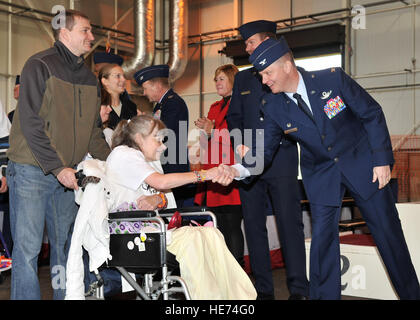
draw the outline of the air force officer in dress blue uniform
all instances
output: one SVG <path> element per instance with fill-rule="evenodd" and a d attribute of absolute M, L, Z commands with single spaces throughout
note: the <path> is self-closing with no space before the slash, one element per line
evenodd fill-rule
<path fill-rule="evenodd" d="M 419 283 L 408 251 L 390 186 L 391 168 L 394 162 L 390 138 L 383 112 L 379 104 L 340 68 L 311 72 L 296 67 L 286 41 L 283 37 L 280 41 L 270 39 L 263 42 L 251 55 L 250 60 L 262 75 L 263 83 L 269 86 L 273 94 L 265 95 L 263 104 L 265 137 L 264 150 L 259 150 L 266 164 L 271 161 L 281 140 L 286 136 L 299 142 L 301 149 L 301 168 L 305 189 L 310 203 L 312 215 L 312 239 L 310 255 L 310 299 L 337 299 L 341 298 L 340 261 L 338 226 L 341 202 L 346 189 L 350 192 L 362 214 L 374 239 L 395 289 L 401 299 L 420 299 Z M 248 171 L 252 173 L 252 167 Z"/>
<path fill-rule="evenodd" d="M 266 224 L 266 207 L 272 207 L 275 218 L 286 269 L 287 284 L 290 294 L 290 299 L 301 299 L 309 296 L 309 287 L 306 275 L 306 259 L 299 187 L 297 178 L 298 174 L 298 154 L 296 142 L 284 138 L 281 148 L 275 151 L 271 165 L 265 170 L 263 174 L 248 185 L 241 184 L 240 193 L 243 211 L 245 232 L 246 236 L 252 271 L 255 278 L 255 286 L 258 293 L 258 299 L 274 299 L 274 292 Z M 256 130 L 263 128 L 264 116 L 260 111 L 261 99 L 265 94 L 270 92 L 269 88 L 262 84 L 260 76 L 255 67 L 238 73 L 235 78 L 231 103 L 227 116 L 228 127 L 230 131 L 239 129 L 243 138 L 245 130 L 252 129 L 253 138 L 257 135 Z M 246 45 L 246 50 L 250 55 L 262 41 L 271 37 L 275 37 L 276 31 L 276 23 L 264 20 L 258 20 L 243 25 L 238 29 Z M 239 142 L 234 138 L 234 145 Z"/>
<path fill-rule="evenodd" d="M 134 78 L 139 86 L 143 88 L 145 96 L 152 102 L 156 102 L 153 112 L 155 117 L 160 119 L 175 135 L 176 140 L 173 144 L 169 145 L 163 156 L 169 161 L 162 163 L 162 167 L 165 174 L 180 172 L 190 172 L 188 156 L 188 128 L 189 114 L 187 106 L 185 102 L 169 85 L 169 65 L 155 65 L 144 68 L 134 74 Z M 186 185 L 188 186 L 178 187 L 173 190 L 176 201 L 179 208 L 193 206 L 193 198 L 195 194 L 195 185 Z"/>

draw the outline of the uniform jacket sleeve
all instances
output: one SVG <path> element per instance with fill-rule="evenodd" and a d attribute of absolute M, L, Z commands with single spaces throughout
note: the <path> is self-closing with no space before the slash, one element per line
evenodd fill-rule
<path fill-rule="evenodd" d="M 235 77 L 231 99 L 228 112 L 227 111 L 226 119 L 228 127 L 229 132 L 235 129 L 237 130 L 239 129 L 241 133 L 241 137 L 243 137 L 243 132 L 244 128 L 243 123 L 243 109 L 242 100 L 240 94 L 240 73 L 237 73 Z M 231 142 L 234 152 L 239 144 L 243 144 L 243 141 L 239 141 L 242 139 L 235 139 L 233 135 L 231 135 Z M 239 157 L 235 160 L 239 161 Z"/>
<path fill-rule="evenodd" d="M 165 123 L 167 127 L 175 132 L 178 137 L 179 131 L 179 121 L 188 121 L 188 111 L 187 107 L 184 102 L 181 104 L 173 98 L 172 99 L 168 99 L 165 105 L 165 111 L 161 113 L 164 119 L 160 119 Z"/>
<path fill-rule="evenodd" d="M 392 165 L 394 162 L 390 137 L 383 111 L 379 104 L 355 81 L 351 78 L 340 68 L 338 74 L 345 102 L 350 106 L 352 111 L 360 118 L 367 133 L 369 143 L 371 147 L 373 159 L 373 165 L 375 166 Z"/>
<path fill-rule="evenodd" d="M 277 150 L 280 143 L 284 137 L 282 129 L 272 117 L 270 112 L 264 112 L 265 116 L 264 131 L 261 136 L 265 139 L 262 141 L 260 140 L 255 142 L 252 147 L 252 148 L 242 160 L 242 165 L 248 169 L 251 174 L 251 178 L 244 181 L 249 183 L 252 179 L 252 176 L 259 175 L 263 173 L 265 167 L 268 167 L 272 162 Z M 267 110 L 270 106 L 266 104 Z M 255 138 L 259 140 L 259 137 Z"/>
<path fill-rule="evenodd" d="M 229 131 L 234 129 L 238 129 L 243 130 L 243 114 L 242 105 L 240 97 L 239 78 L 239 72 L 235 77 L 233 88 L 232 95 L 228 112 L 226 117 Z"/>
<path fill-rule="evenodd" d="M 176 142 L 175 146 L 171 146 L 165 151 L 164 156 L 168 157 L 171 147 L 174 147 L 174 155 L 177 163 L 169 163 L 163 164 L 164 173 L 183 172 L 189 171 L 188 155 L 188 151 L 187 147 L 188 143 L 188 118 L 189 118 L 187 105 L 185 103 L 182 99 L 174 94 L 170 94 L 169 97 L 164 104 L 162 108 L 161 119 L 165 124 L 167 128 L 175 132 Z M 180 130 L 180 122 L 183 121 L 183 127 L 185 129 Z"/>

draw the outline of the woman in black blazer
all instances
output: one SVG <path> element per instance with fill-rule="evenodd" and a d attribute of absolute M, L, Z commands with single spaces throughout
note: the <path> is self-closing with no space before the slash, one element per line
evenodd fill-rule
<path fill-rule="evenodd" d="M 101 86 L 101 105 L 108 106 L 112 109 L 109 115 L 109 120 L 106 126 L 114 130 L 120 120 L 124 119 L 128 120 L 137 115 L 137 105 L 131 101 L 128 94 L 125 90 L 126 78 L 125 80 L 123 69 L 117 64 L 106 64 L 99 72 L 99 76 L 98 76 Z"/>

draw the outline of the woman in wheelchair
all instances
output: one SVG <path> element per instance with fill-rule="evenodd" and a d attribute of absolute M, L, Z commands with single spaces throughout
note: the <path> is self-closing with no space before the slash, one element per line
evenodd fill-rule
<path fill-rule="evenodd" d="M 123 120 L 119 123 L 113 135 L 112 142 L 112 151 L 106 162 L 107 176 L 118 185 L 122 187 L 118 191 L 116 205 L 120 205 L 124 202 L 136 202 L 139 210 L 149 210 L 160 209 L 166 206 L 170 208 L 176 207 L 171 189 L 187 184 L 213 180 L 217 182 L 227 184 L 233 178 L 229 176 L 223 176 L 224 172 L 223 167 L 216 168 L 206 171 L 163 174 L 160 158 L 166 147 L 163 143 L 165 128 L 163 122 L 149 115 L 142 115 L 133 118 L 129 121 Z M 162 196 L 162 192 L 166 197 Z"/>
<path fill-rule="evenodd" d="M 165 208 L 176 208 L 176 204 L 171 188 L 193 183 L 198 183 L 210 180 L 226 186 L 233 178 L 223 165 L 205 171 L 164 174 L 160 162 L 161 154 L 166 148 L 162 141 L 165 135 L 165 125 L 160 120 L 148 115 L 141 115 L 128 120 L 122 120 L 115 129 L 112 140 L 112 151 L 103 167 L 103 180 L 106 180 L 106 205 L 108 212 L 120 211 L 122 207 L 134 208 L 138 210 L 157 210 Z M 168 244 L 166 249 L 175 255 L 180 265 L 181 277 L 186 277 L 187 285 L 193 299 L 255 299 L 256 293 L 251 281 L 229 251 L 220 232 L 215 228 L 186 226 L 174 230 L 171 235 L 172 242 Z M 71 285 L 73 291 L 72 277 L 70 270 L 76 263 L 72 261 L 67 263 L 67 286 Z M 65 298 L 72 299 L 76 295 L 70 294 Z M 88 256 L 92 258 L 91 251 Z M 95 269 L 90 266 L 90 270 Z"/>

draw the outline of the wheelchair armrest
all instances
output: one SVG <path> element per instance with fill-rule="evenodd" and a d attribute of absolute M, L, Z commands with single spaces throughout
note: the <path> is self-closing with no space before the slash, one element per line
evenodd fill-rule
<path fill-rule="evenodd" d="M 127 219 L 146 218 L 152 218 L 156 217 L 156 212 L 154 211 L 146 211 L 136 210 L 134 211 L 129 211 L 113 212 L 108 215 L 110 220 L 120 220 Z"/>
<path fill-rule="evenodd" d="M 207 207 L 194 206 L 194 207 L 177 208 L 161 210 L 159 213 L 162 218 L 170 218 L 174 213 L 178 211 L 181 215 L 183 217 L 195 217 L 208 216 L 213 222 L 215 227 L 217 227 L 217 219 L 214 213 Z"/>
<path fill-rule="evenodd" d="M 167 209 L 159 211 L 160 214 L 173 214 L 177 211 L 182 214 L 183 213 L 193 213 L 210 211 L 209 208 L 205 207 L 195 206 L 194 207 L 190 207 L 178 208 Z"/>

